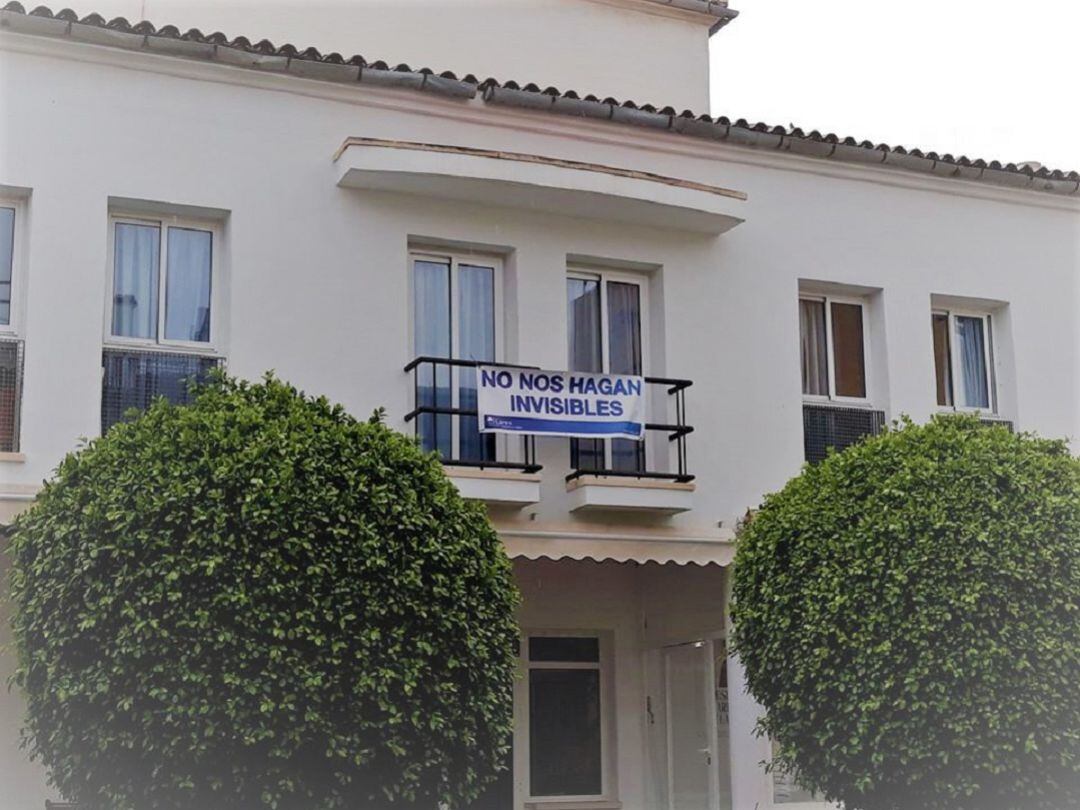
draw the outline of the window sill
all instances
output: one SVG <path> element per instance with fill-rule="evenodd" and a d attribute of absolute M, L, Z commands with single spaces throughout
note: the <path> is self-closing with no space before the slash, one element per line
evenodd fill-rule
<path fill-rule="evenodd" d="M 19 452 L 0 452 L 0 463 L 17 463 L 21 464 L 26 462 L 26 454 Z"/>
<path fill-rule="evenodd" d="M 576 800 L 566 801 L 555 799 L 538 799 L 524 802 L 524 810 L 621 810 L 622 803 L 615 800 L 600 799 L 592 800 Z"/>

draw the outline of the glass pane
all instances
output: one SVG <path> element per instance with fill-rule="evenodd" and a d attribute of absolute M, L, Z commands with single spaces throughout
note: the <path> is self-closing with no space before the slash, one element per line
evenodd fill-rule
<path fill-rule="evenodd" d="M 989 398 L 988 370 L 986 366 L 986 339 L 983 319 L 979 317 L 956 316 L 955 320 L 956 334 L 959 350 L 960 373 L 962 379 L 963 407 L 989 409 L 990 405 Z"/>
<path fill-rule="evenodd" d="M 414 342 L 417 355 L 447 358 L 451 355 L 450 286 L 450 263 L 418 260 L 414 263 Z M 417 407 L 450 408 L 452 403 L 450 366 L 423 364 L 417 368 Z M 419 432 L 422 448 L 428 452 L 436 450 L 446 458 L 451 458 L 452 427 L 450 414 L 425 413 L 418 416 Z"/>
<path fill-rule="evenodd" d="M 536 662 L 599 662 L 599 639 L 592 637 L 556 637 L 536 636 L 529 639 L 529 660 Z"/>
<path fill-rule="evenodd" d="M 114 271 L 112 311 L 112 332 L 113 336 L 153 339 L 157 338 L 160 231 L 159 226 L 117 223 L 115 227 L 114 246 Z"/>
<path fill-rule="evenodd" d="M 804 395 L 825 396 L 829 394 L 828 384 L 827 351 L 825 320 L 825 306 L 823 301 L 799 299 L 801 365 L 802 373 L 802 390 Z"/>
<path fill-rule="evenodd" d="M 933 342 L 936 384 L 936 401 L 939 406 L 953 406 L 952 364 L 948 319 L 948 314 L 935 312 L 932 316 Z"/>
<path fill-rule="evenodd" d="M 461 264 L 458 269 L 459 329 L 459 359 L 490 362 L 495 360 L 495 270 L 489 267 Z M 460 459 L 473 461 L 495 460 L 495 434 L 480 434 L 477 416 L 462 415 L 459 420 Z M 476 371 L 471 368 L 460 368 L 459 373 L 459 408 L 475 411 L 477 403 Z"/>
<path fill-rule="evenodd" d="M 599 669 L 576 670 L 534 669 L 529 674 L 530 793 L 534 796 L 581 796 L 600 795 L 603 789 L 602 776 L 600 680 Z"/>
<path fill-rule="evenodd" d="M 11 208 L 0 208 L 0 325 L 9 325 L 11 321 L 11 306 L 12 290 L 14 229 L 15 211 Z"/>
<path fill-rule="evenodd" d="M 837 396 L 863 398 L 866 394 L 862 306 L 855 304 L 832 303 L 831 308 L 835 372 L 835 392 Z"/>
<path fill-rule="evenodd" d="M 607 287 L 610 373 L 640 375 L 642 371 L 642 350 L 640 286 L 632 283 L 608 282 Z M 645 442 L 615 438 L 611 443 L 613 469 L 619 471 L 638 472 L 645 470 Z"/>
<path fill-rule="evenodd" d="M 209 231 L 170 227 L 168 232 L 167 259 L 165 339 L 170 340 L 209 342 L 210 338 L 212 235 Z"/>
<path fill-rule="evenodd" d="M 599 279 L 567 278 L 568 307 L 568 326 L 569 370 L 597 373 L 603 371 L 602 358 L 601 310 Z M 571 467 L 581 470 L 602 470 L 605 465 L 603 441 L 572 439 L 570 443 L 571 449 Z"/>

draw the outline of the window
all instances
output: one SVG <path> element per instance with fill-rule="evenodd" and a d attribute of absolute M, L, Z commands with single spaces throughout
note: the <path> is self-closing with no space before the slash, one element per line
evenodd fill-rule
<path fill-rule="evenodd" d="M 961 313 L 935 309 L 932 313 L 932 326 L 936 387 L 936 400 L 939 407 L 990 411 L 995 411 L 993 376 L 991 316 L 984 313 Z"/>
<path fill-rule="evenodd" d="M 802 296 L 799 301 L 802 390 L 805 397 L 845 400 L 866 400 L 867 393 L 865 308 L 861 302 L 830 297 Z"/>
<path fill-rule="evenodd" d="M 109 342 L 171 345 L 179 347 L 209 348 L 216 337 L 213 321 L 213 283 L 216 235 L 214 228 L 190 223 L 113 218 L 111 232 L 111 276 L 107 336 Z"/>
<path fill-rule="evenodd" d="M 215 350 L 221 345 L 214 297 L 218 295 L 217 260 L 220 238 L 217 226 L 175 218 L 160 219 L 113 216 L 110 220 L 110 268 L 102 368 L 101 430 L 103 434 L 130 409 L 143 410 L 159 395 L 177 404 L 189 401 L 189 383 L 205 381 L 210 370 L 223 362 Z"/>
<path fill-rule="evenodd" d="M 16 210 L 13 206 L 0 204 L 0 327 L 12 327 L 14 259 L 15 225 Z"/>
<path fill-rule="evenodd" d="M 605 677 L 609 655 L 604 639 L 594 635 L 537 635 L 528 636 L 526 653 L 528 702 L 524 732 L 528 742 L 528 794 L 534 798 L 560 798 L 567 800 L 604 797 L 608 788 L 608 688 Z"/>
<path fill-rule="evenodd" d="M 19 446 L 22 379 L 23 367 L 23 345 L 16 328 L 17 319 L 15 290 L 16 276 L 16 222 L 18 206 L 0 201 L 0 452 L 18 452 Z"/>
<path fill-rule="evenodd" d="M 644 371 L 645 326 L 644 321 L 646 291 L 643 280 L 629 275 L 602 272 L 570 270 L 567 280 L 567 318 L 568 362 L 570 371 L 635 375 L 642 375 Z M 600 440 L 574 438 L 571 442 L 571 466 L 579 470 L 640 472 L 645 470 L 645 442 L 626 439 Z"/>
<path fill-rule="evenodd" d="M 480 362 L 494 362 L 499 355 L 501 332 L 498 315 L 501 310 L 501 264 L 496 260 L 474 256 L 415 254 L 411 255 L 414 308 L 413 313 L 415 355 Z M 496 453 L 495 435 L 480 433 L 475 413 L 477 406 L 476 372 L 474 368 L 433 363 L 420 366 L 417 370 L 416 407 L 426 407 L 449 412 L 421 413 L 418 418 L 421 444 L 426 451 L 437 450 L 446 460 L 493 461 Z M 473 412 L 456 420 L 450 412 L 453 408 Z"/>

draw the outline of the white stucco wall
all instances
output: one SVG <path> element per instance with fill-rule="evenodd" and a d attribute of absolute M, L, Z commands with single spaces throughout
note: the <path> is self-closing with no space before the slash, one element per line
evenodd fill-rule
<path fill-rule="evenodd" d="M 25 199 L 23 462 L 0 462 L 0 491 L 24 491 L 42 480 L 79 438 L 98 433 L 109 199 L 139 200 L 218 211 L 223 223 L 224 350 L 232 373 L 255 377 L 269 368 L 309 391 L 327 394 L 360 416 L 385 405 L 396 427 L 411 404 L 411 380 L 401 369 L 411 357 L 407 254 L 410 242 L 462 244 L 504 254 L 508 278 L 507 360 L 561 369 L 566 363 L 564 278 L 568 256 L 652 269 L 650 373 L 689 378 L 690 468 L 698 476 L 693 510 L 676 517 L 574 516 L 565 509 L 566 442 L 542 440 L 543 498 L 537 507 L 501 517 L 503 524 L 555 532 L 609 530 L 707 535 L 736 518 L 797 471 L 803 455 L 796 298 L 800 278 L 871 290 L 873 402 L 892 418 L 905 413 L 922 420 L 935 410 L 929 314 L 932 294 L 1007 302 L 998 322 L 997 372 L 1004 415 L 1048 436 L 1077 434 L 1077 278 L 1080 267 L 1080 214 L 1075 204 L 1054 197 L 753 151 L 599 122 L 586 122 L 398 91 L 338 86 L 5 34 L 0 36 L 0 187 Z M 742 224 L 722 237 L 337 187 L 333 152 L 351 134 L 509 150 L 656 172 L 748 192 Z M 0 759 L 0 782 L 27 807 L 41 805 L 40 773 L 23 762 Z M 5 747 L 10 745 L 13 698 L 0 694 Z M 732 727 L 750 730 L 753 708 L 732 706 Z M 744 758 L 750 770 L 761 757 L 749 741 Z M 636 787 L 628 783 L 626 810 L 635 810 Z M 763 783 L 751 781 L 738 795 L 752 795 Z"/>
<path fill-rule="evenodd" d="M 337 51 L 347 58 L 358 53 L 369 59 L 476 76 L 549 86 L 623 100 L 708 112 L 708 18 L 633 0 L 317 0 L 300 3 L 276 0 L 76 0 L 69 5 L 81 15 L 96 12 L 107 18 L 122 16 L 132 22 L 146 18 L 157 25 L 174 24 L 184 31 L 193 26 L 208 34 L 218 29 L 229 36 L 245 36 L 253 42 L 266 38 L 278 46 L 290 43 L 302 49 L 312 45 L 324 53 Z"/>

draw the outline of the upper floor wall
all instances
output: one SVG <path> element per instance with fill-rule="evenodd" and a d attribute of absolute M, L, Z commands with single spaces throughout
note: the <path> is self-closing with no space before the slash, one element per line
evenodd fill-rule
<path fill-rule="evenodd" d="M 424 0 L 318 0 L 302 3 L 274 0 L 222 2 L 218 0 L 79 0 L 70 4 L 80 15 L 96 12 L 108 19 L 120 15 L 132 22 L 142 19 L 210 33 L 219 30 L 231 37 L 245 36 L 253 42 L 262 39 L 351 56 L 446 71 L 554 87 L 586 94 L 705 112 L 709 109 L 708 36 L 717 17 L 647 0 L 467 0 L 453 3 Z"/>
<path fill-rule="evenodd" d="M 396 428 L 413 429 L 404 417 L 417 403 L 412 376 L 402 369 L 422 351 L 416 330 L 416 255 L 481 257 L 501 278 L 495 360 L 557 369 L 567 367 L 570 350 L 569 278 L 639 282 L 643 373 L 694 381 L 687 395 L 689 469 L 696 477 L 692 508 L 676 516 L 584 518 L 573 513 L 567 441 L 540 440 L 540 504 L 513 517 L 520 533 L 618 526 L 711 537 L 799 470 L 805 397 L 841 397 L 891 418 L 925 419 L 942 406 L 975 404 L 982 393 L 936 376 L 937 361 L 952 352 L 954 369 L 981 355 L 995 387 L 985 400 L 1020 427 L 1055 436 L 1075 435 L 1080 427 L 1077 392 L 1080 219 L 1075 201 L 1049 195 L 738 147 L 603 121 L 579 120 L 367 85 L 322 83 L 79 43 L 0 33 L 0 191 L 16 211 L 12 324 L 25 350 L 20 462 L 0 463 L 0 485 L 28 495 L 82 436 L 95 436 L 101 425 L 103 346 L 152 333 L 192 343 L 207 325 L 211 348 L 236 375 L 255 378 L 268 369 L 310 391 L 324 393 L 361 417 L 385 405 Z M 137 292 L 117 284 L 116 232 L 123 220 L 162 222 L 152 238 L 170 240 L 169 227 L 187 227 L 217 252 L 209 295 L 188 309 L 187 333 L 170 333 L 167 309 L 138 327 L 117 328 L 116 299 Z M 982 355 L 939 341 L 933 314 L 953 334 L 970 327 L 992 338 Z M 816 378 L 806 374 L 802 340 L 834 343 Z M 861 355 L 858 385 L 828 370 Z M 677 211 L 695 205 L 711 226 Z M 450 153 L 400 148 L 443 144 Z M 714 210 L 687 195 L 721 199 Z M 743 220 L 727 231 L 716 220 Z M 371 150 L 371 163 L 350 155 Z M 210 321 L 197 315 L 209 301 Z"/>

